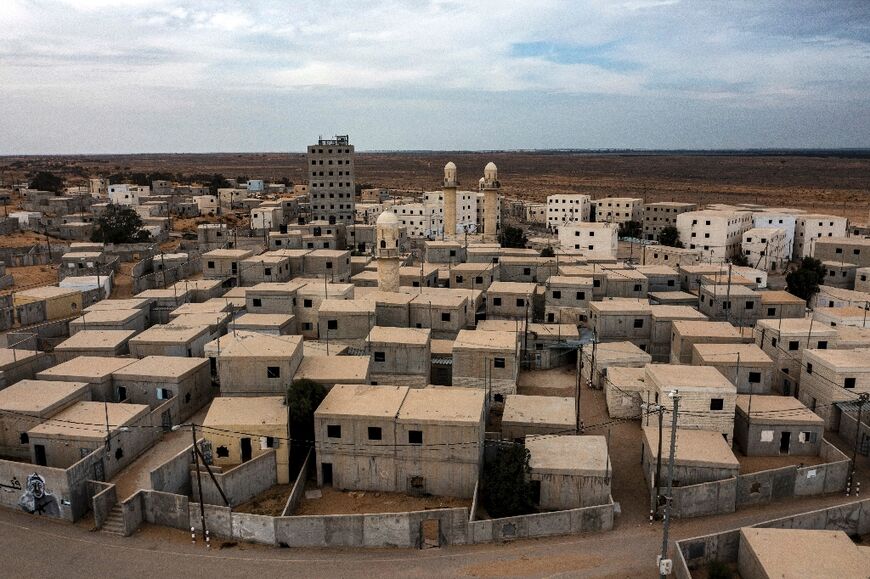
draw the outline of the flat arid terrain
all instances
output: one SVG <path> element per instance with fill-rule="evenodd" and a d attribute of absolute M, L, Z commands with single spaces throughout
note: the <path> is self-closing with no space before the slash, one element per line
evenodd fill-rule
<path fill-rule="evenodd" d="M 600 153 L 542 152 L 420 152 L 358 153 L 355 161 L 358 184 L 412 190 L 433 190 L 440 187 L 443 165 L 448 161 L 456 162 L 462 187 L 473 190 L 488 160 L 497 163 L 503 193 L 525 199 L 542 200 L 549 194 L 575 192 L 590 194 L 594 197 L 630 195 L 644 198 L 648 202 L 668 200 L 708 203 L 759 203 L 770 206 L 794 206 L 809 210 L 848 216 L 853 221 L 865 223 L 870 207 L 870 151 L 829 151 L 790 153 Z M 84 176 L 157 171 L 181 176 L 219 173 L 227 177 L 277 179 L 286 178 L 296 183 L 305 181 L 305 157 L 299 153 L 217 153 L 213 154 L 166 154 L 0 157 L 0 175 L 7 182 L 38 170 L 49 170 L 65 176 L 68 185 L 83 181 Z"/>

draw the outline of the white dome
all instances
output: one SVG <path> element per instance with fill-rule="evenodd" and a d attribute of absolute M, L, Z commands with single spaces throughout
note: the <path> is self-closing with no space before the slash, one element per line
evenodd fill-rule
<path fill-rule="evenodd" d="M 485 184 L 485 178 L 483 177 L 481 177 L 479 181 L 479 185 L 481 185 L 481 186 Z"/>
<path fill-rule="evenodd" d="M 494 162 L 489 162 L 485 167 L 485 172 L 492 171 L 497 171 L 497 168 Z"/>
<path fill-rule="evenodd" d="M 380 214 L 376 221 L 376 226 L 389 226 L 398 225 L 398 218 L 392 210 L 386 210 Z"/>
<path fill-rule="evenodd" d="M 456 165 L 451 161 L 444 166 L 445 171 L 450 170 L 454 170 L 456 169 Z"/>

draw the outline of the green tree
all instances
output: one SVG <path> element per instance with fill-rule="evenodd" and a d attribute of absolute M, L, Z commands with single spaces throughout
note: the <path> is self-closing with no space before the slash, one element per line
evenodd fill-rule
<path fill-rule="evenodd" d="M 677 228 L 673 226 L 666 226 L 658 233 L 658 241 L 661 245 L 678 248 L 683 248 L 684 244 L 681 242 Z"/>
<path fill-rule="evenodd" d="M 555 256 L 555 252 L 552 247 L 548 245 L 548 246 L 543 248 L 540 253 L 541 258 L 542 257 L 553 257 Z"/>
<path fill-rule="evenodd" d="M 819 286 L 824 281 L 825 275 L 825 269 L 820 260 L 810 257 L 804 257 L 797 268 L 789 272 L 786 276 L 787 291 L 796 296 L 800 297 L 808 302 L 819 290 Z"/>
<path fill-rule="evenodd" d="M 63 190 L 64 184 L 64 179 L 50 172 L 44 171 L 39 171 L 33 177 L 29 185 L 30 189 L 59 193 Z"/>
<path fill-rule="evenodd" d="M 315 440 L 314 423 L 314 413 L 326 395 L 326 389 L 322 384 L 308 379 L 299 379 L 293 381 L 287 389 L 286 402 L 289 408 L 290 432 L 291 439 L 295 441 L 297 446 L 308 446 L 307 441 Z"/>
<path fill-rule="evenodd" d="M 146 231 L 141 229 L 143 224 L 141 218 L 137 212 L 131 208 L 126 206 L 110 203 L 97 221 L 91 240 L 96 242 L 109 243 L 131 243 L 149 240 L 150 234 Z"/>
<path fill-rule="evenodd" d="M 499 237 L 500 246 L 506 248 L 524 248 L 527 240 L 524 232 L 522 229 L 510 226 L 504 226 Z"/>
<path fill-rule="evenodd" d="M 642 235 L 642 223 L 635 221 L 628 221 L 619 224 L 618 234 L 620 238 L 640 238 Z"/>
<path fill-rule="evenodd" d="M 733 255 L 730 261 L 733 265 L 745 267 L 750 265 L 747 258 L 745 254 L 741 253 Z"/>
<path fill-rule="evenodd" d="M 530 468 L 529 463 L 530 453 L 524 446 L 517 444 L 508 444 L 498 448 L 495 458 L 485 466 L 482 485 L 483 504 L 490 516 L 498 518 L 532 513 L 535 509 L 531 484 L 529 480 Z"/>

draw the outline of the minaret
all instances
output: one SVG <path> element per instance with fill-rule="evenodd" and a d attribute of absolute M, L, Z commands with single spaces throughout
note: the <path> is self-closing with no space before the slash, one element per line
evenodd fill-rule
<path fill-rule="evenodd" d="M 378 218 L 376 222 L 376 251 L 378 274 L 378 290 L 386 292 L 398 292 L 400 285 L 399 232 L 399 221 L 391 209 L 386 209 Z"/>
<path fill-rule="evenodd" d="M 498 192 L 500 185 L 497 175 L 497 167 L 493 162 L 489 162 L 484 169 L 484 176 L 481 183 L 481 189 L 484 194 L 484 229 L 483 242 L 497 242 L 498 238 L 497 231 L 498 215 Z"/>
<path fill-rule="evenodd" d="M 443 195 L 444 201 L 443 205 L 444 215 L 444 239 L 449 240 L 455 240 L 457 224 L 456 199 L 458 184 L 456 165 L 452 162 L 448 162 L 444 168 Z"/>

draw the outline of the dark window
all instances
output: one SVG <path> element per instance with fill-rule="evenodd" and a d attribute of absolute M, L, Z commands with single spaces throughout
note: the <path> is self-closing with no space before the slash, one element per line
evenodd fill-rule
<path fill-rule="evenodd" d="M 808 363 L 807 362 L 806 367 L 807 374 L 812 374 L 813 372 L 813 365 L 812 363 Z"/>
<path fill-rule="evenodd" d="M 524 268 L 523 271 L 523 275 L 530 275 L 531 273 L 531 269 L 529 268 Z"/>
<path fill-rule="evenodd" d="M 767 315 L 770 316 L 775 316 L 776 314 L 776 308 L 774 307 L 769 307 L 767 310 Z"/>
<path fill-rule="evenodd" d="M 338 327 L 337 320 L 327 320 L 327 329 L 330 330 L 337 330 Z"/>
<path fill-rule="evenodd" d="M 24 432 L 22 433 L 21 433 L 19 438 L 21 444 L 28 444 L 29 442 L 29 437 L 28 433 Z"/>
<path fill-rule="evenodd" d="M 634 288 L 633 291 L 637 292 L 641 291 L 641 284 L 634 284 Z"/>
<path fill-rule="evenodd" d="M 525 301 L 523 298 L 520 298 L 516 299 L 516 306 L 518 307 L 522 307 L 525 305 Z"/>
<path fill-rule="evenodd" d="M 422 431 L 418 430 L 410 430 L 408 433 L 408 444 L 423 444 L 423 435 Z"/>
<path fill-rule="evenodd" d="M 444 322 L 450 322 L 451 320 L 451 314 L 448 312 L 442 312 L 441 315 L 441 321 Z"/>
<path fill-rule="evenodd" d="M 576 299 L 579 300 L 585 300 L 585 292 L 581 292 L 583 291 L 579 292 L 576 292 Z"/>
<path fill-rule="evenodd" d="M 332 262 L 326 262 L 326 269 L 332 269 L 333 267 L 333 266 Z"/>
<path fill-rule="evenodd" d="M 382 431 L 381 427 L 368 427 L 368 440 L 382 440 Z"/>
<path fill-rule="evenodd" d="M 754 309 L 754 302 L 750 301 L 747 301 L 746 304 L 745 309 L 748 310 Z"/>
<path fill-rule="evenodd" d="M 593 287 L 600 287 L 601 285 L 601 280 L 597 279 L 594 279 L 593 282 Z"/>
<path fill-rule="evenodd" d="M 268 276 L 271 275 L 271 268 L 269 267 L 265 268 L 264 269 L 264 275 Z"/>
<path fill-rule="evenodd" d="M 311 308 L 313 304 L 311 299 L 304 299 L 303 302 L 303 307 L 307 308 Z"/>
<path fill-rule="evenodd" d="M 456 281 L 456 283 L 462 283 L 464 279 L 463 276 L 459 275 L 457 275 L 455 279 Z"/>
<path fill-rule="evenodd" d="M 385 362 L 385 352 L 374 352 L 374 361 L 377 362 Z"/>
<path fill-rule="evenodd" d="M 225 458 L 229 457 L 229 451 L 227 447 L 225 446 L 219 446 L 216 450 L 216 454 L 218 458 Z"/>
<path fill-rule="evenodd" d="M 213 269 L 215 266 L 215 265 L 214 261 L 209 261 L 207 262 L 207 266 L 209 269 Z"/>
<path fill-rule="evenodd" d="M 774 347 L 778 346 L 777 345 L 777 338 L 773 337 L 772 339 L 771 337 L 771 345 Z"/>
<path fill-rule="evenodd" d="M 327 425 L 327 438 L 341 438 L 341 425 Z"/>
<path fill-rule="evenodd" d="M 557 290 L 554 290 L 552 293 L 552 297 L 555 299 L 560 299 L 561 297 L 561 291 Z"/>
<path fill-rule="evenodd" d="M 817 347 L 819 349 L 827 349 L 827 345 L 828 345 L 827 341 L 819 341 Z"/>
<path fill-rule="evenodd" d="M 254 308 L 255 307 L 260 307 L 262 306 L 262 302 L 260 298 L 255 298 L 252 300 Z"/>
<path fill-rule="evenodd" d="M 644 320 L 642 319 L 634 319 L 633 323 L 633 327 L 636 328 L 643 328 L 644 323 L 643 325 Z"/>
<path fill-rule="evenodd" d="M 844 378 L 844 388 L 850 389 L 855 388 L 856 384 L 856 378 L 852 377 L 848 378 Z"/>
<path fill-rule="evenodd" d="M 710 410 L 723 410 L 724 406 L 724 400 L 720 398 L 713 398 L 710 402 Z"/>
<path fill-rule="evenodd" d="M 748 379 L 749 383 L 760 383 L 761 381 L 761 373 L 759 372 L 749 372 L 749 374 Z"/>
<path fill-rule="evenodd" d="M 497 357 L 493 359 L 493 364 L 495 368 L 505 368 L 505 358 Z"/>
<path fill-rule="evenodd" d="M 483 282 L 483 277 L 481 276 L 477 276 L 475 279 L 475 283 L 480 284 L 484 283 Z"/>
<path fill-rule="evenodd" d="M 280 367 L 270 366 L 271 367 L 267 367 L 267 378 L 280 378 Z"/>
<path fill-rule="evenodd" d="M 499 297 L 494 297 L 493 300 L 493 305 L 496 306 L 501 306 L 502 302 L 502 299 Z"/>
<path fill-rule="evenodd" d="M 789 351 L 797 351 L 799 348 L 799 342 L 797 341 L 790 341 L 788 347 Z"/>

